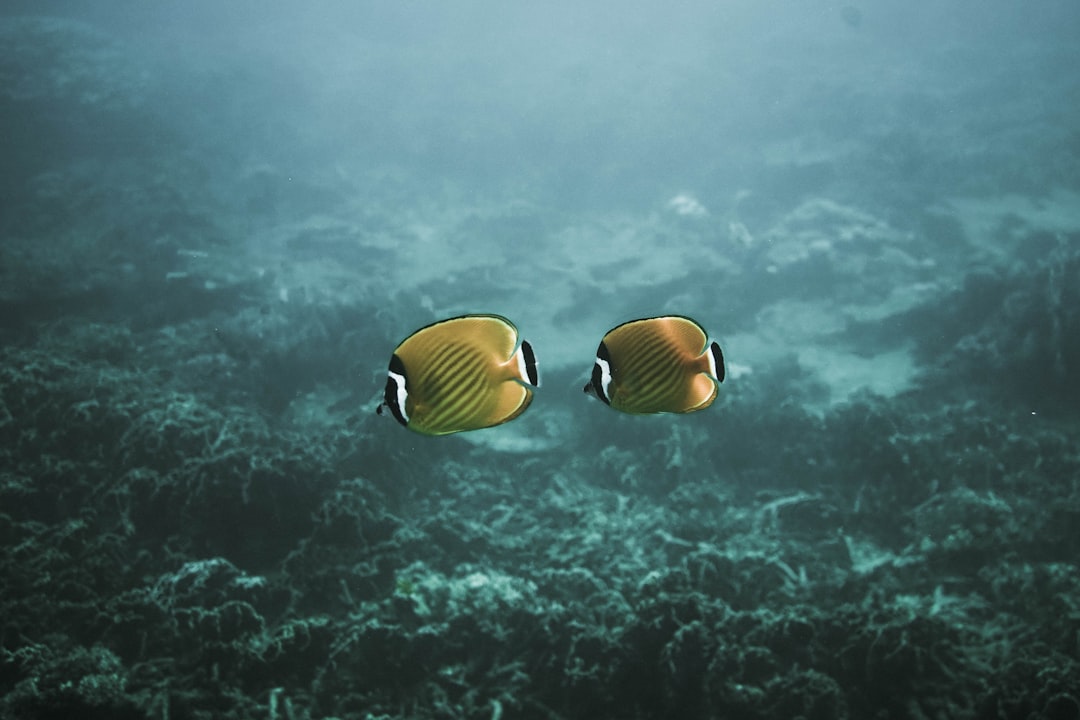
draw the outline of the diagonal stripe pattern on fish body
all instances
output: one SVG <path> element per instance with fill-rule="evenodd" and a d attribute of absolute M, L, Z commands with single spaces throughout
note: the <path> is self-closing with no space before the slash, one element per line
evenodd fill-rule
<path fill-rule="evenodd" d="M 528 408 L 539 381 L 535 356 L 529 342 L 520 339 L 514 323 L 499 315 L 467 315 L 441 321 L 417 330 L 398 345 L 391 358 L 383 401 L 376 410 L 381 414 L 385 408 L 406 428 L 425 435 L 443 435 L 495 426 L 513 420 Z"/>
<path fill-rule="evenodd" d="M 682 316 L 662 316 L 631 321 L 615 327 L 605 335 L 599 346 L 590 381 L 584 389 L 615 409 L 629 414 L 686 413 L 698 411 L 710 406 L 717 396 L 719 384 L 725 379 L 724 360 L 719 344 L 709 341 L 706 331 L 693 319 Z"/>

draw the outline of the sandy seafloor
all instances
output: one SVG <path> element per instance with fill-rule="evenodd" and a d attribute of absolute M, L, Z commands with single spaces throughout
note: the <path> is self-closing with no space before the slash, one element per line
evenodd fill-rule
<path fill-rule="evenodd" d="M 11 3 L 0 22 L 0 716 L 7 718 L 425 718 L 1080 719 L 1080 45 L 1080 12 L 1072 3 L 956 3 L 911 8 L 891 3 L 805 8 L 739 4 L 632 12 L 561 5 L 554 12 L 413 4 L 296 6 L 109 5 L 56 12 Z M 543 383 L 530 410 L 504 427 L 445 438 L 423 438 L 374 413 L 394 345 L 419 326 L 468 311 L 507 315 L 537 350 Z M 694 416 L 623 417 L 580 393 L 601 335 L 620 321 L 667 312 L 695 316 L 724 348 L 728 374 L 715 407 Z"/>

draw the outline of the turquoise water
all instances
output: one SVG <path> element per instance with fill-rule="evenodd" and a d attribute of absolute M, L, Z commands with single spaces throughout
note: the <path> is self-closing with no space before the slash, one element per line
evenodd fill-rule
<path fill-rule="evenodd" d="M 1080 74 L 1080 11 L 1070 3 L 953 2 L 918 8 L 902 3 L 545 4 L 429 3 L 5 5 L 0 18 L 0 713 L 12 718 L 1080 718 L 1080 425 Z M 535 349 L 542 383 L 526 413 L 504 426 L 445 437 L 422 437 L 377 414 L 392 350 L 416 328 L 467 312 L 505 315 Z M 623 416 L 582 393 L 603 333 L 626 320 L 668 314 L 693 316 L 722 347 L 728 370 L 715 405 L 692 415 Z"/>

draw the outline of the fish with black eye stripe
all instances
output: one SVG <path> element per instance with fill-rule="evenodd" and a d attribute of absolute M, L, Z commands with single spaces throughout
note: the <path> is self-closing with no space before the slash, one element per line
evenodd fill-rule
<path fill-rule="evenodd" d="M 466 315 L 428 325 L 409 336 L 395 349 L 390 362 L 383 401 L 376 410 L 380 415 L 385 408 L 400 423 L 411 430 L 426 435 L 443 435 L 495 426 L 513 420 L 529 407 L 539 380 L 535 356 L 529 342 L 519 339 L 517 328 L 506 318 L 496 315 Z"/>
<path fill-rule="evenodd" d="M 511 421 L 528 409 L 539 382 L 536 358 L 531 345 L 520 337 L 514 324 L 500 315 L 464 315 L 422 327 L 399 344 L 391 357 L 383 399 L 376 412 L 388 411 L 401 425 L 424 435 L 444 435 L 496 426 Z M 583 389 L 614 409 L 630 414 L 692 413 L 712 405 L 726 374 L 720 345 L 710 341 L 704 329 L 690 317 L 670 315 L 629 321 L 610 330 L 599 344 L 590 380 Z"/>
<path fill-rule="evenodd" d="M 662 316 L 631 321 L 618 326 L 608 332 L 599 345 L 590 381 L 583 387 L 586 393 L 594 395 L 614 409 L 630 414 L 689 413 L 704 409 L 712 404 L 725 377 L 724 360 L 720 346 L 708 339 L 706 331 L 693 319 L 681 316 Z"/>

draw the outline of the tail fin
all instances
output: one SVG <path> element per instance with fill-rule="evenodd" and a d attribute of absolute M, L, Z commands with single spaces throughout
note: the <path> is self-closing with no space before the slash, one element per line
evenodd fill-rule
<path fill-rule="evenodd" d="M 523 340 L 516 356 L 520 379 L 525 382 L 534 387 L 539 387 L 539 378 L 536 359 L 534 352 L 531 345 L 528 341 Z"/>
<path fill-rule="evenodd" d="M 724 382 L 725 374 L 724 358 L 720 347 L 716 342 L 712 342 L 706 351 L 708 357 L 710 373 L 708 373 L 719 382 Z"/>

